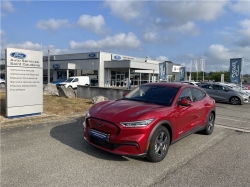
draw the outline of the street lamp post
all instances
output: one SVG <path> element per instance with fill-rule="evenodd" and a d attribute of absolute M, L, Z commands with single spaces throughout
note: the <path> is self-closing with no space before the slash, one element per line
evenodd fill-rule
<path fill-rule="evenodd" d="M 50 83 L 50 50 L 48 50 L 48 76 L 47 80 L 49 80 L 46 82 Z"/>
<path fill-rule="evenodd" d="M 155 82 L 154 73 L 155 70 L 153 70 L 153 77 L 152 82 Z"/>

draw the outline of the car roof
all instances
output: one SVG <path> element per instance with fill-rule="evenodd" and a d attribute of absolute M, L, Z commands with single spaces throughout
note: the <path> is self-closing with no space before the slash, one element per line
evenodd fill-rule
<path fill-rule="evenodd" d="M 162 86 L 166 86 L 175 88 L 186 87 L 192 87 L 196 88 L 197 87 L 189 84 L 185 84 L 178 82 L 159 82 L 155 83 L 147 83 L 143 85 L 151 85 Z"/>

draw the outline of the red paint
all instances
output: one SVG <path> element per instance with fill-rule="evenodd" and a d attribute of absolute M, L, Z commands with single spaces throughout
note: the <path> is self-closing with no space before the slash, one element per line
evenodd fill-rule
<path fill-rule="evenodd" d="M 86 118 L 84 124 L 85 128 L 84 133 L 84 137 L 86 141 L 99 148 L 112 153 L 122 155 L 131 155 L 138 156 L 142 154 L 147 154 L 147 145 L 149 141 L 149 137 L 151 132 L 157 124 L 166 121 L 168 121 L 172 129 L 171 143 L 177 140 L 183 135 L 192 131 L 198 127 L 205 127 L 206 120 L 208 115 L 211 110 L 215 112 L 215 102 L 207 94 L 202 100 L 194 102 L 190 102 L 182 99 L 182 106 L 178 105 L 178 100 L 181 92 L 186 88 L 194 88 L 204 92 L 199 87 L 186 84 L 174 83 L 151 83 L 143 85 L 152 86 L 170 87 L 177 90 L 169 106 L 152 103 L 134 101 L 121 99 L 119 100 L 106 101 L 98 103 L 91 107 L 89 111 L 90 117 Z M 108 146 L 113 146 L 112 148 L 95 143 L 90 141 L 90 129 L 93 129 L 109 135 Z M 154 121 L 147 126 L 143 127 L 125 127 L 119 122 L 130 122 L 150 119 L 154 117 Z"/>

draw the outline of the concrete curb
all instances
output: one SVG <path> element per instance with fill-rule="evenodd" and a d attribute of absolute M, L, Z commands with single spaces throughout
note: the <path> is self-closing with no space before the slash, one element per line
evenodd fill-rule
<path fill-rule="evenodd" d="M 74 120 L 79 118 L 84 117 L 86 112 L 82 112 L 84 113 L 71 114 L 67 115 L 55 115 L 37 116 L 32 116 L 20 118 L 8 119 L 8 121 L 1 122 L 0 127 L 1 129 L 4 128 L 14 127 L 28 125 L 35 125 L 47 123 L 63 122 L 65 121 Z"/>

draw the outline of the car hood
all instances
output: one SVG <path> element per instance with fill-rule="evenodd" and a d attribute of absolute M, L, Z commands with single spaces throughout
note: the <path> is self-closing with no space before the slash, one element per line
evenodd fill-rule
<path fill-rule="evenodd" d="M 163 108 L 166 116 L 166 112 L 167 114 L 166 108 L 170 108 L 171 107 L 160 105 L 147 103 L 145 102 L 141 102 L 126 100 L 117 100 L 113 101 L 106 101 L 98 103 L 94 105 L 90 108 L 89 113 L 91 117 L 99 118 L 105 120 L 115 122 L 120 122 L 144 120 L 144 119 L 155 118 L 159 115 L 160 117 Z"/>
<path fill-rule="evenodd" d="M 60 84 L 68 84 L 72 82 L 70 82 L 60 82 Z"/>

